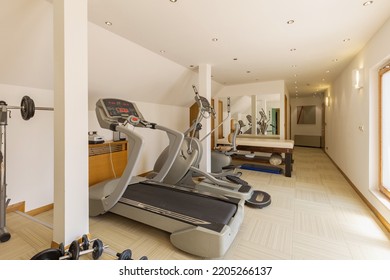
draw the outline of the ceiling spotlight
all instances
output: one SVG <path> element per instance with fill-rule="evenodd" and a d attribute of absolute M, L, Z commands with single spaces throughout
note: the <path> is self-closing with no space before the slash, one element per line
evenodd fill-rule
<path fill-rule="evenodd" d="M 165 54 L 167 52 L 164 50 L 160 50 L 160 51 L 161 54 Z"/>
<path fill-rule="evenodd" d="M 287 24 L 292 24 L 296 21 L 292 20 L 289 20 L 288 19 Z"/>
<path fill-rule="evenodd" d="M 237 61 L 239 59 L 237 58 L 233 58 L 234 61 Z"/>
<path fill-rule="evenodd" d="M 349 38 L 347 38 L 342 41 L 344 42 L 348 42 L 352 39 Z"/>
<path fill-rule="evenodd" d="M 176 0 L 170 0 L 170 2 L 175 3 L 178 1 Z"/>
<path fill-rule="evenodd" d="M 212 38 L 213 43 L 214 42 L 217 42 L 218 40 L 218 38 Z"/>
<path fill-rule="evenodd" d="M 367 1 L 363 3 L 363 6 L 368 6 L 374 3 L 372 2 L 374 1 Z"/>
<path fill-rule="evenodd" d="M 104 23 L 108 26 L 112 26 L 112 22 L 108 21 L 107 21 Z"/>
<path fill-rule="evenodd" d="M 296 51 L 296 48 L 291 48 L 290 51 Z"/>

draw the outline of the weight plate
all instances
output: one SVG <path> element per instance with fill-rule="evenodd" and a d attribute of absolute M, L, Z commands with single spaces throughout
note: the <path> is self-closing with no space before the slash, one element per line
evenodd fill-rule
<path fill-rule="evenodd" d="M 92 256 L 94 260 L 95 260 L 99 259 L 102 254 L 104 249 L 103 242 L 101 240 L 97 239 L 93 242 L 93 249 Z"/>
<path fill-rule="evenodd" d="M 28 120 L 34 116 L 35 112 L 35 104 L 33 100 L 28 96 L 24 96 L 21 101 L 21 115 L 24 120 Z"/>
<path fill-rule="evenodd" d="M 61 252 L 59 249 L 55 249 L 51 248 L 42 251 L 38 253 L 31 258 L 31 260 L 59 260 L 62 255 L 61 256 Z"/>
<path fill-rule="evenodd" d="M 32 99 L 28 97 L 28 101 L 29 105 L 28 107 L 29 111 L 29 118 L 32 118 L 34 116 L 35 112 L 35 104 L 33 100 L 34 99 Z"/>
<path fill-rule="evenodd" d="M 28 120 L 29 119 L 28 112 L 28 96 L 24 96 L 21 101 L 21 105 L 20 105 L 21 107 L 20 112 L 21 110 L 21 115 L 24 120 Z"/>
<path fill-rule="evenodd" d="M 80 249 L 79 244 L 77 240 L 74 240 L 71 244 L 69 248 L 70 259 L 73 260 L 77 260 L 79 259 Z"/>
<path fill-rule="evenodd" d="M 65 244 L 61 243 L 59 245 L 59 250 L 61 254 L 61 256 L 64 256 L 65 254 L 65 250 L 64 245 Z"/>
<path fill-rule="evenodd" d="M 131 260 L 132 253 L 130 249 L 127 249 L 123 251 L 123 252 L 119 254 L 118 259 L 119 260 Z"/>
<path fill-rule="evenodd" d="M 82 237 L 82 241 L 81 245 L 83 250 L 88 250 L 89 248 L 89 240 L 87 235 L 85 233 Z"/>

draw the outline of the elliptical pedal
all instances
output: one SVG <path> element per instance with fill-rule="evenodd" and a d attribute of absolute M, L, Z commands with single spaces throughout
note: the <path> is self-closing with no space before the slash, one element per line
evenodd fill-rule
<path fill-rule="evenodd" d="M 267 193 L 263 191 L 255 190 L 254 190 L 251 198 L 245 201 L 245 204 L 251 207 L 256 208 L 260 208 L 260 209 L 270 205 L 271 203 L 271 196 Z"/>
<path fill-rule="evenodd" d="M 271 203 L 271 196 L 267 193 L 263 191 L 258 190 L 254 190 L 251 197 L 245 201 L 245 204 L 251 207 L 256 208 L 260 208 L 260 209 L 270 205 Z M 243 191 L 249 189 L 247 188 L 251 188 L 247 181 L 232 175 L 227 175 L 226 178 L 232 182 L 238 184 L 242 185 L 242 186 L 239 191 Z"/>

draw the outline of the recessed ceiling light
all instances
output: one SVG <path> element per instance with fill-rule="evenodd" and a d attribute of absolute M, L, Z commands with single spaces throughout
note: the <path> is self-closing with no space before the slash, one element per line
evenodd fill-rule
<path fill-rule="evenodd" d="M 347 38 L 342 41 L 344 42 L 348 42 L 352 39 L 349 38 Z"/>
<path fill-rule="evenodd" d="M 160 50 L 161 55 L 162 54 L 166 53 L 166 51 L 164 50 Z"/>
<path fill-rule="evenodd" d="M 293 65 L 290 67 L 296 68 L 297 66 L 298 65 Z"/>
<path fill-rule="evenodd" d="M 288 19 L 287 24 L 292 24 L 296 22 L 293 20 L 289 20 Z"/>
<path fill-rule="evenodd" d="M 214 42 L 217 42 L 218 40 L 218 38 L 212 38 L 213 43 Z"/>
<path fill-rule="evenodd" d="M 296 51 L 296 48 L 291 48 L 290 51 Z"/>
<path fill-rule="evenodd" d="M 326 70 L 326 73 L 330 73 L 330 70 Z"/>
<path fill-rule="evenodd" d="M 374 1 L 367 1 L 363 3 L 363 6 L 368 6 L 374 3 L 372 2 Z"/>
<path fill-rule="evenodd" d="M 188 66 L 191 68 L 192 68 L 195 66 L 193 65 Z"/>
<path fill-rule="evenodd" d="M 112 22 L 108 21 L 107 21 L 104 23 L 108 26 L 112 26 Z"/>
<path fill-rule="evenodd" d="M 174 3 L 178 1 L 176 0 L 170 0 L 170 2 Z"/>
<path fill-rule="evenodd" d="M 248 74 L 252 72 L 248 70 L 248 71 L 245 72 L 248 73 Z"/>
<path fill-rule="evenodd" d="M 338 62 L 338 59 L 333 59 L 332 62 Z"/>
<path fill-rule="evenodd" d="M 237 58 L 233 58 L 234 61 L 237 61 L 239 59 Z"/>

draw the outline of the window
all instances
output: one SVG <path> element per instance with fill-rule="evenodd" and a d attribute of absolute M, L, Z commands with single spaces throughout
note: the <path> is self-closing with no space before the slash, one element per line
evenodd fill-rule
<path fill-rule="evenodd" d="M 380 189 L 386 196 L 390 198 L 390 63 L 383 68 L 379 71 L 379 87 L 380 91 L 379 98 L 379 129 L 380 133 L 379 137 L 380 143 L 379 147 L 380 151 Z"/>

